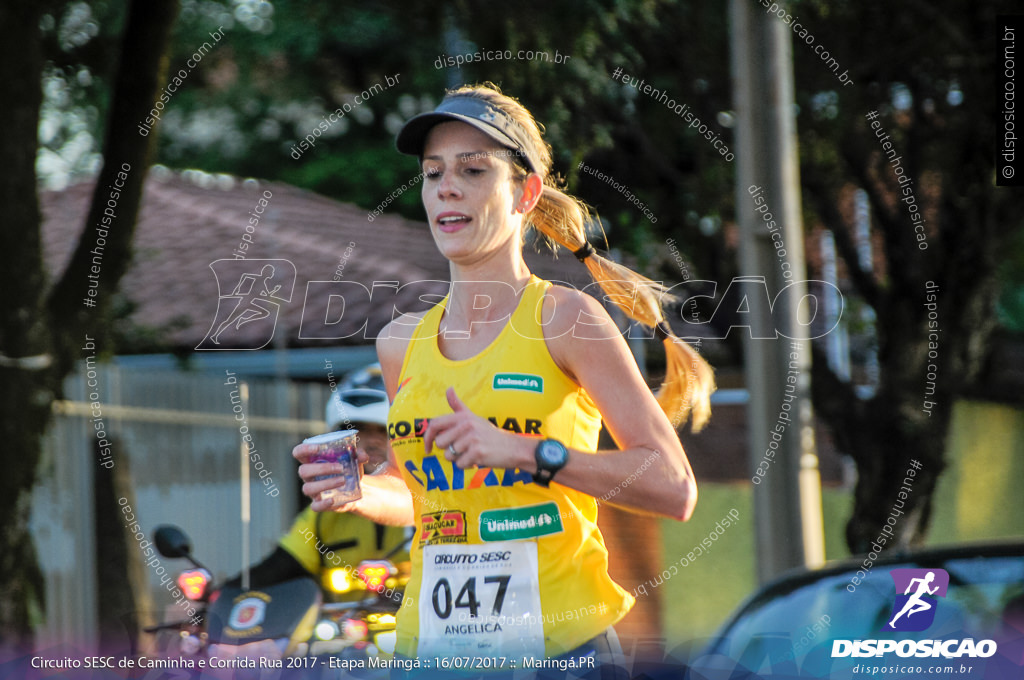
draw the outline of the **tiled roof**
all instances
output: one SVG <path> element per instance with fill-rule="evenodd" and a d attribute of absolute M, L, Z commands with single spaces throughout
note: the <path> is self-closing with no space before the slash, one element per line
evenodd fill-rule
<path fill-rule="evenodd" d="M 205 338 L 216 313 L 220 294 L 210 263 L 218 259 L 232 259 L 260 197 L 271 192 L 264 212 L 250 237 L 253 243 L 244 254 L 247 259 L 285 259 L 295 264 L 297 277 L 291 302 L 282 305 L 277 330 L 288 347 L 364 343 L 391 319 L 394 303 L 403 311 L 415 311 L 427 305 L 417 298 L 431 285 L 407 286 L 385 304 L 354 300 L 337 327 L 341 334 L 356 332 L 368 319 L 367 332 L 342 341 L 299 338 L 299 329 L 305 301 L 308 333 L 311 319 L 325 319 L 328 300 L 322 295 L 306 301 L 307 281 L 332 281 L 340 262 L 345 261 L 341 279 L 371 287 L 374 281 L 439 281 L 431 289 L 444 293 L 449 276 L 448 265 L 435 246 L 426 224 L 387 214 L 368 222 L 366 211 L 280 182 L 266 182 L 154 168 L 147 177 L 133 244 L 134 261 L 121 282 L 120 292 L 139 305 L 132 319 L 143 326 L 161 327 L 175 320 L 185 320 L 185 327 L 171 335 L 172 345 L 193 349 Z M 95 183 L 88 181 L 42 195 L 44 256 L 49 272 L 61 272 L 66 267 L 83 224 Z M 591 282 L 585 269 L 566 252 L 557 259 L 525 249 L 530 268 L 540 277 L 564 281 L 581 288 Z M 228 344 L 248 348 L 260 332 L 258 323 L 240 326 Z"/>

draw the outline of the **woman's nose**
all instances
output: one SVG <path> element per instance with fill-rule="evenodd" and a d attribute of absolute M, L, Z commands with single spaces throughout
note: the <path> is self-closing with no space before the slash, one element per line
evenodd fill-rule
<path fill-rule="evenodd" d="M 438 184 L 438 195 L 442 197 L 447 196 L 457 196 L 459 193 L 459 189 L 450 172 L 444 172 L 442 175 Z"/>

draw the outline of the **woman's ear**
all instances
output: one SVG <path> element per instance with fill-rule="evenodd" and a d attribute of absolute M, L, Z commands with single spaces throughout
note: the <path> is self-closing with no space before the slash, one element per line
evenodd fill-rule
<path fill-rule="evenodd" d="M 527 213 L 535 207 L 543 191 L 543 182 L 538 174 L 534 173 L 530 173 L 523 182 L 522 187 L 522 194 L 516 207 L 516 211 L 522 213 Z"/>

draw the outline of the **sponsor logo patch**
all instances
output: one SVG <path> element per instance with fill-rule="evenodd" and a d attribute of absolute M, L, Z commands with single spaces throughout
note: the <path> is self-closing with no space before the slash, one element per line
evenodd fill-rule
<path fill-rule="evenodd" d="M 543 393 L 543 378 L 537 375 L 514 373 L 499 373 L 494 375 L 492 389 L 497 390 L 514 390 L 529 391 L 539 393 Z"/>
<path fill-rule="evenodd" d="M 506 509 L 490 510 L 482 512 L 480 518 L 480 539 L 486 542 L 495 541 L 529 539 L 563 532 L 560 512 L 555 502 L 547 502 L 542 504 Z"/>
<path fill-rule="evenodd" d="M 421 515 L 421 521 L 422 529 L 420 535 L 420 546 L 431 544 L 467 543 L 465 512 L 452 510 Z"/>

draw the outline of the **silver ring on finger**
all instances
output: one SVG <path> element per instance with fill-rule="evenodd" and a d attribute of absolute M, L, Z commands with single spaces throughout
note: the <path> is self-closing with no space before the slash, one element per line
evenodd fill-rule
<path fill-rule="evenodd" d="M 460 454 L 459 452 L 455 450 L 453 444 L 448 447 L 449 454 L 450 453 L 453 458 L 458 458 Z"/>

